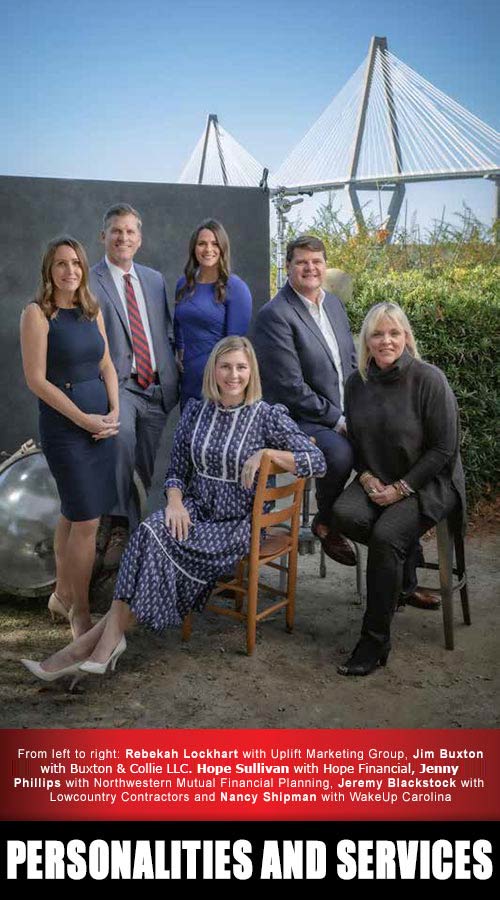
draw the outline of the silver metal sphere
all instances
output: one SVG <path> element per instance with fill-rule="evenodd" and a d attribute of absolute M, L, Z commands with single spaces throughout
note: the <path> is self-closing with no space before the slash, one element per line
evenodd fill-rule
<path fill-rule="evenodd" d="M 60 502 L 56 486 L 42 451 L 31 445 L 25 446 L 0 466 L 0 591 L 23 596 L 35 596 L 49 593 L 55 581 L 55 561 L 53 547 L 55 529 L 60 513 Z"/>

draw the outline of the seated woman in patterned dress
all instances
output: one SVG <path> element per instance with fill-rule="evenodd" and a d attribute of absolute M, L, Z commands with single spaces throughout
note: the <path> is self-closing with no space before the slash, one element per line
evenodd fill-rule
<path fill-rule="evenodd" d="M 117 660 L 126 648 L 125 632 L 132 617 L 156 631 L 180 624 L 191 609 L 202 610 L 218 578 L 235 566 L 249 551 L 256 476 L 264 449 L 273 449 L 273 460 L 287 470 L 301 476 L 322 476 L 326 470 L 324 457 L 288 416 L 284 406 L 271 406 L 262 400 L 257 362 L 251 343 L 245 337 L 225 337 L 213 349 L 205 370 L 203 386 L 204 400 L 191 399 L 185 408 L 174 437 L 170 466 L 165 481 L 166 509 L 158 511 L 142 522 L 131 538 L 122 560 L 110 611 L 90 631 L 40 664 L 23 660 L 29 670 L 43 680 L 52 680 L 81 671 L 102 674 L 110 667 L 114 669 Z"/>

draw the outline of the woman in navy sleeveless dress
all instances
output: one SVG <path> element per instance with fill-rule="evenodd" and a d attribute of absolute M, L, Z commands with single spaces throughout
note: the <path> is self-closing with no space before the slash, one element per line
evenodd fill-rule
<path fill-rule="evenodd" d="M 257 364 L 252 346 L 246 338 L 228 336 L 216 345 L 209 360 L 204 381 L 204 401 L 190 400 L 175 432 L 170 464 L 165 483 L 167 506 L 147 518 L 133 534 L 122 558 L 111 609 L 90 631 L 40 664 L 30 660 L 22 660 L 27 668 L 40 679 L 49 680 L 83 671 L 102 675 L 110 665 L 113 670 L 117 660 L 126 648 L 124 633 L 132 617 L 158 631 L 180 624 L 190 610 L 203 608 L 217 579 L 250 551 L 251 519 L 257 473 L 264 448 L 272 449 L 273 461 L 302 477 L 323 476 L 327 467 L 322 453 L 288 416 L 285 407 L 269 405 L 262 400 Z"/>
<path fill-rule="evenodd" d="M 209 356 L 216 343 L 227 335 L 247 335 L 252 313 L 252 296 L 246 283 L 236 275 L 230 273 L 230 248 L 228 235 L 220 223 L 212 219 L 208 219 L 199 224 L 191 236 L 189 247 L 189 256 L 184 275 L 177 283 L 175 297 L 174 328 L 176 356 L 181 375 L 181 391 L 180 402 L 182 410 L 190 398 L 201 399 L 203 374 Z"/>
<path fill-rule="evenodd" d="M 70 620 L 74 636 L 91 628 L 88 600 L 88 590 L 95 554 L 95 538 L 100 516 L 110 510 L 115 501 L 115 451 L 113 438 L 118 428 L 118 388 L 116 374 L 109 355 L 103 321 L 97 304 L 88 287 L 88 263 L 82 246 L 71 237 L 62 237 L 50 242 L 43 260 L 41 282 L 36 301 L 28 305 L 21 320 L 21 338 L 24 370 L 28 386 L 39 397 L 39 427 L 42 448 L 57 485 L 61 503 L 61 516 L 57 526 L 54 544 L 57 572 L 56 588 L 49 601 L 50 613 Z"/>

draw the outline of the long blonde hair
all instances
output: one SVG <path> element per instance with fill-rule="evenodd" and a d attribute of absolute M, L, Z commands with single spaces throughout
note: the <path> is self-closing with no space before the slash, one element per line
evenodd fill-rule
<path fill-rule="evenodd" d="M 61 246 L 68 246 L 73 249 L 80 262 L 82 275 L 81 281 L 76 293 L 76 302 L 85 317 L 91 320 L 95 319 L 99 311 L 99 306 L 89 287 L 89 266 L 85 250 L 80 242 L 68 235 L 62 235 L 51 240 L 48 244 L 42 260 L 40 280 L 35 299 L 48 319 L 53 315 L 57 308 L 54 297 L 54 284 L 52 279 L 51 270 L 57 248 Z"/>
<path fill-rule="evenodd" d="M 367 369 L 371 358 L 368 347 L 368 341 L 384 317 L 388 317 L 396 323 L 404 330 L 406 339 L 406 347 L 411 355 L 415 358 L 420 358 L 414 335 L 408 319 L 405 313 L 398 304 L 391 302 L 383 302 L 373 306 L 368 312 L 362 324 L 359 341 L 358 368 L 364 381 L 367 377 Z"/>
<path fill-rule="evenodd" d="M 230 352 L 241 351 L 245 353 L 250 367 L 250 378 L 245 393 L 244 405 L 250 405 L 262 398 L 262 391 L 257 359 L 252 344 L 246 337 L 234 336 L 228 336 L 219 341 L 212 350 L 204 371 L 202 393 L 204 398 L 218 403 L 220 399 L 220 394 L 215 375 L 216 363 L 222 356 Z"/>

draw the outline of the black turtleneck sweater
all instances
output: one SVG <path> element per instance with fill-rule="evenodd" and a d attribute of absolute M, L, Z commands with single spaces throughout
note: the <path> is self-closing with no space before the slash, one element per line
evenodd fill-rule
<path fill-rule="evenodd" d="M 459 449 L 459 421 L 457 403 L 445 376 L 438 368 L 415 358 L 405 349 L 399 359 L 389 368 L 381 369 L 371 360 L 365 383 L 358 372 L 353 373 L 345 385 L 345 411 L 349 438 L 354 446 L 356 470 L 360 473 L 367 469 L 386 484 L 402 479 L 417 493 L 421 512 L 436 522 L 442 518 L 445 500 L 453 486 L 460 497 L 463 512 L 465 512 L 465 484 Z"/>

